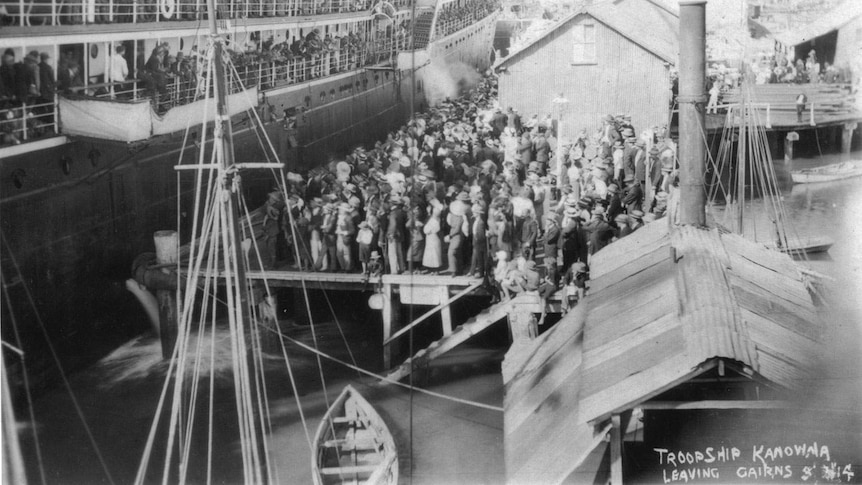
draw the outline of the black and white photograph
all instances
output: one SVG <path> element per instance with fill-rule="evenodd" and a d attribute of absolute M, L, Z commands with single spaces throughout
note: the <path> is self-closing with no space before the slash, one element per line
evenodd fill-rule
<path fill-rule="evenodd" d="M 0 483 L 12 485 L 398 485 L 847 484 L 862 482 L 862 0 L 0 0 L 0 444 Z"/>

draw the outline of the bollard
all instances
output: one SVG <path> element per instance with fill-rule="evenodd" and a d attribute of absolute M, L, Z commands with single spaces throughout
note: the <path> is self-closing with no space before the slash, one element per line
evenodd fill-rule
<path fill-rule="evenodd" d="M 794 142 L 799 140 L 799 135 L 796 131 L 792 131 L 787 133 L 784 142 L 784 159 L 786 163 L 794 159 Z"/>
<path fill-rule="evenodd" d="M 170 359 L 177 338 L 178 328 L 178 290 L 162 289 L 157 289 L 156 294 L 159 311 L 160 336 L 163 358 Z M 155 232 L 153 237 L 156 249 L 156 260 L 159 265 L 175 264 L 178 260 L 179 254 L 179 241 L 177 231 L 166 230 Z M 170 274 L 169 268 L 162 268 L 163 273 Z"/>

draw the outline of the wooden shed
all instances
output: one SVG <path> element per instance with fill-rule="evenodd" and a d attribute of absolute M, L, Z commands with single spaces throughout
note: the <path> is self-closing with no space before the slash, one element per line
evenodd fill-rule
<path fill-rule="evenodd" d="M 806 59 L 811 50 L 816 51 L 818 60 L 822 63 L 827 62 L 840 67 L 859 68 L 862 57 L 862 2 L 855 0 L 846 0 L 811 22 L 799 28 L 783 33 L 775 39 L 793 53 L 796 59 Z"/>
<path fill-rule="evenodd" d="M 859 479 L 860 412 L 832 408 L 817 371 L 823 325 L 807 288 L 805 273 L 787 256 L 718 229 L 668 226 L 662 219 L 595 253 L 592 262 L 588 297 L 551 329 L 528 345 L 513 346 L 502 365 L 505 388 L 504 443 L 508 484 L 611 483 L 752 483 L 760 481 L 795 483 L 824 479 L 823 472 L 847 482 Z"/>
<path fill-rule="evenodd" d="M 562 93 L 568 102 L 563 110 L 563 137 L 569 139 L 582 129 L 592 130 L 599 127 L 602 117 L 609 114 L 630 114 L 636 130 L 668 124 L 671 98 L 671 70 L 678 57 L 679 18 L 674 8 L 668 7 L 658 0 L 618 0 L 597 2 L 582 7 L 565 18 L 540 37 L 500 62 L 496 68 L 499 75 L 499 99 L 503 108 L 514 107 L 525 119 L 537 113 L 541 119 L 549 112 L 556 119 L 559 115 L 552 101 Z"/>

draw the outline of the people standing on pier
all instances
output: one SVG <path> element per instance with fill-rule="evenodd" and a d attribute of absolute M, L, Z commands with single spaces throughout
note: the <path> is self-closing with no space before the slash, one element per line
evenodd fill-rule
<path fill-rule="evenodd" d="M 502 295 L 541 288 L 546 297 L 556 290 L 560 271 L 567 270 L 570 285 L 583 281 L 589 256 L 643 226 L 647 210 L 657 217 L 669 211 L 667 189 L 674 165 L 673 145 L 652 134 L 665 132 L 654 127 L 638 140 L 628 115 L 606 116 L 595 130 L 584 129 L 574 144 L 562 144 L 546 119 L 517 123 L 514 110 L 498 109 L 493 98 L 495 79 L 491 76 L 465 98 L 447 100 L 425 113 L 418 114 L 370 148 L 358 148 L 342 158 L 316 168 L 287 188 L 291 199 L 304 200 L 306 206 L 296 213 L 298 240 L 316 271 L 355 271 L 357 258 L 362 272 L 370 277 L 377 268 L 391 274 L 441 272 L 446 275 L 484 277 L 491 269 Z M 547 164 L 560 158 L 563 182 L 558 188 Z M 647 181 L 658 195 L 649 207 L 644 207 L 644 188 Z"/>

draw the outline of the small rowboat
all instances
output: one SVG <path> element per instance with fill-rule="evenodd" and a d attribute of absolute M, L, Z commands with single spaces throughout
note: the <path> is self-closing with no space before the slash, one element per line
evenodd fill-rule
<path fill-rule="evenodd" d="M 812 183 L 834 181 L 858 176 L 862 175 L 862 160 L 854 160 L 850 161 L 809 169 L 790 171 L 793 183 Z"/>
<path fill-rule="evenodd" d="M 834 243 L 833 239 L 822 236 L 820 237 L 811 237 L 806 239 L 794 240 L 789 240 L 787 245 L 780 247 L 774 244 L 770 245 L 771 248 L 794 256 L 799 256 L 803 254 L 810 254 L 828 251 Z"/>
<path fill-rule="evenodd" d="M 312 460 L 312 475 L 315 485 L 350 484 L 365 484 L 396 485 L 398 481 L 398 461 L 397 452 L 393 438 L 384 421 L 363 396 L 349 384 L 331 406 L 321 421 L 314 438 L 314 447 L 315 453 Z"/>

